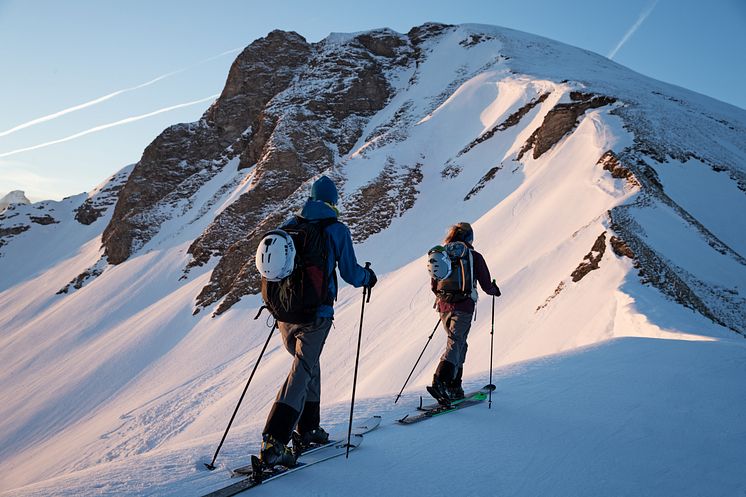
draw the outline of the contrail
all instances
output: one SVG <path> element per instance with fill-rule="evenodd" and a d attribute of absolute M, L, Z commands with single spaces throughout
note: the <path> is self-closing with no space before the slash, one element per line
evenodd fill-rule
<path fill-rule="evenodd" d="M 49 146 L 76 139 L 80 137 L 110 128 L 137 121 L 163 113 L 177 109 L 194 105 L 216 99 L 220 94 L 215 94 L 208 97 L 201 99 L 171 106 L 144 114 L 134 116 L 110 123 L 94 127 L 63 138 L 43 143 L 28 147 L 18 149 L 3 153 L 0 153 L 0 158 L 9 156 L 24 152 Z"/>
<path fill-rule="evenodd" d="M 55 119 L 67 114 L 90 107 L 111 99 L 119 95 L 149 86 L 164 79 L 183 72 L 187 70 L 205 63 L 235 52 L 242 50 L 239 48 L 235 48 L 223 52 L 219 54 L 202 60 L 196 63 L 181 69 L 164 74 L 144 83 L 134 86 L 116 91 L 75 106 L 23 123 L 0 133 L 0 137 L 6 136 L 18 131 L 35 125 Z"/>
<path fill-rule="evenodd" d="M 609 53 L 608 58 L 613 59 L 617 53 L 621 48 L 636 31 L 642 24 L 651 13 L 653 11 L 659 0 L 654 0 L 640 15 L 636 22 L 629 29 L 611 52 Z"/>

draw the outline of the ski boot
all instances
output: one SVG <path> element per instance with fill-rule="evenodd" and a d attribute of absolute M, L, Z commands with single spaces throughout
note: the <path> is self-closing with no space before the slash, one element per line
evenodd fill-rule
<path fill-rule="evenodd" d="M 448 385 L 448 390 L 449 396 L 452 401 L 460 400 L 464 399 L 465 395 L 464 391 L 462 387 L 462 383 L 463 367 L 459 367 L 457 371 L 456 376 Z"/>
<path fill-rule="evenodd" d="M 465 393 L 463 389 L 460 384 L 453 384 L 448 387 L 448 394 L 450 401 L 456 401 L 461 400 L 465 398 Z"/>
<path fill-rule="evenodd" d="M 305 448 L 311 447 L 315 445 L 321 445 L 325 444 L 329 442 L 329 435 L 324 429 L 319 426 L 312 430 L 303 433 L 299 433 L 300 437 L 300 441 L 301 445 Z"/>
<path fill-rule="evenodd" d="M 427 386 L 427 391 L 437 400 L 439 404 L 446 407 L 451 405 L 451 399 L 449 395 L 448 388 L 446 384 L 436 376 L 434 377 L 432 386 Z"/>
<path fill-rule="evenodd" d="M 272 435 L 264 434 L 259 459 L 264 467 L 269 468 L 279 465 L 290 468 L 296 464 L 296 456 L 291 448 L 275 439 Z"/>

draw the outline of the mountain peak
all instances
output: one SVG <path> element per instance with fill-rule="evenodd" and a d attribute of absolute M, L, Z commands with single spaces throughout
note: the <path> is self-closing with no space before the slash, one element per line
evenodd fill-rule
<path fill-rule="evenodd" d="M 25 192 L 21 190 L 15 190 L 8 193 L 0 198 L 0 213 L 4 210 L 11 204 L 31 204 L 30 200 L 25 196 Z"/>

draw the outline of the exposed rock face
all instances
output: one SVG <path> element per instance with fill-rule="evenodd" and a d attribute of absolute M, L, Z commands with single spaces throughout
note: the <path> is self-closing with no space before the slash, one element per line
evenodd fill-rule
<path fill-rule="evenodd" d="M 8 228 L 0 228 L 0 247 L 6 244 L 10 238 L 17 235 L 27 231 L 30 227 L 26 225 L 21 225 Z"/>
<path fill-rule="evenodd" d="M 45 216 L 31 216 L 30 219 L 33 222 L 37 224 L 44 225 L 55 224 L 59 223 L 52 216 L 48 215 L 43 215 Z"/>
<path fill-rule="evenodd" d="M 648 204 L 652 200 L 660 202 L 670 208 L 705 239 L 710 246 L 721 254 L 730 256 L 741 264 L 746 266 L 746 258 L 734 250 L 721 240 L 699 221 L 667 195 L 654 169 L 648 165 L 643 154 L 634 146 L 626 149 L 619 154 L 619 160 L 624 162 L 631 172 L 636 181 L 640 184 L 643 194 L 633 205 L 639 206 Z M 626 208 L 630 206 L 620 206 L 619 208 Z"/>
<path fill-rule="evenodd" d="M 49 201 L 43 201 L 32 204 L 23 200 L 26 196 L 20 191 L 15 191 L 4 198 L 12 200 L 0 214 L 0 248 L 12 243 L 14 238 L 29 231 L 33 233 L 39 229 L 48 233 L 48 229 L 40 227 L 60 224 L 56 210 L 59 206 L 57 202 Z M 0 252 L 0 259 L 4 254 Z"/>
<path fill-rule="evenodd" d="M 107 262 L 105 258 L 101 258 L 98 262 L 81 273 L 65 286 L 56 292 L 57 295 L 66 294 L 69 292 L 80 289 L 94 279 L 101 275 L 106 266 Z"/>
<path fill-rule="evenodd" d="M 98 191 L 96 191 L 75 210 L 75 219 L 80 223 L 86 225 L 90 225 L 99 219 L 110 208 L 115 205 L 118 199 L 119 192 L 122 190 L 129 175 L 129 168 L 124 169 L 109 179 L 103 188 Z"/>
<path fill-rule="evenodd" d="M 261 115 L 269 100 L 286 88 L 299 70 L 308 60 L 312 47 L 298 34 L 274 31 L 265 38 L 255 41 L 240 54 L 231 68 L 225 88 L 221 96 L 197 123 L 176 125 L 167 129 L 147 147 L 140 162 L 136 165 L 120 194 L 112 219 L 104 232 L 103 242 L 109 262 L 116 264 L 126 260 L 132 252 L 148 241 L 157 231 L 171 209 L 175 208 L 221 169 L 230 158 L 244 151 L 250 138 L 245 139 L 242 134 L 249 129 L 258 129 L 263 121 Z M 85 221 L 92 219 L 91 214 L 80 214 Z M 255 137 L 262 141 L 261 133 Z"/>
<path fill-rule="evenodd" d="M 399 36 L 393 33 L 389 34 L 379 34 L 374 35 L 372 34 L 364 34 L 357 36 L 357 40 L 370 52 L 375 55 L 391 58 L 399 56 L 400 54 L 396 49 L 405 45 L 406 45 L 406 41 Z"/>
<path fill-rule="evenodd" d="M 460 45 L 464 47 L 469 48 L 473 47 L 485 41 L 493 39 L 493 37 L 489 35 L 483 34 L 472 34 L 467 38 L 461 41 Z"/>
<path fill-rule="evenodd" d="M 489 181 L 493 180 L 496 175 L 502 168 L 502 166 L 495 166 L 490 169 L 468 193 L 464 198 L 464 201 L 467 201 L 475 195 L 484 188 Z"/>
<path fill-rule="evenodd" d="M 180 199 L 188 196 L 207 179 L 202 171 L 210 171 L 211 159 L 221 152 L 215 131 L 204 121 L 194 124 L 180 124 L 167 129 L 147 147 L 141 160 L 133 171 L 127 183 L 120 193 L 112 219 L 104 231 L 103 244 L 110 262 L 117 265 L 127 259 L 133 251 L 145 244 L 158 230 L 161 223 L 168 218 L 168 210 L 176 208 Z M 173 195 L 178 189 L 182 195 Z M 207 158 L 201 159 L 203 152 Z"/>
<path fill-rule="evenodd" d="M 577 283 L 581 280 L 590 272 L 599 268 L 599 264 L 605 252 L 606 244 L 606 232 L 602 232 L 594 243 L 589 253 L 585 255 L 584 259 L 575 270 L 571 273 L 572 281 Z"/>
<path fill-rule="evenodd" d="M 393 159 L 389 158 L 384 168 L 376 179 L 358 191 L 345 202 L 343 212 L 343 219 L 351 229 L 352 237 L 354 242 L 362 242 L 370 236 L 388 227 L 393 219 L 400 216 L 414 205 L 418 193 L 417 186 L 423 180 L 422 164 L 416 164 L 412 166 L 398 166 Z"/>
<path fill-rule="evenodd" d="M 635 218 L 635 211 L 646 208 L 648 203 L 662 198 L 649 188 L 638 201 L 632 204 L 618 206 L 610 211 L 611 228 L 616 235 L 612 241 L 612 246 L 617 255 L 633 258 L 640 278 L 643 283 L 652 285 L 677 302 L 700 313 L 715 322 L 740 333 L 746 336 L 746 302 L 726 288 L 709 285 L 675 264 L 648 244 L 645 237 L 645 231 Z M 731 256 L 737 260 L 740 256 L 726 246 L 687 213 L 684 219 L 691 218 L 693 229 L 701 231 L 702 235 L 714 249 L 721 249 L 725 255 Z M 717 308 L 711 308 L 705 302 L 717 302 Z"/>
<path fill-rule="evenodd" d="M 629 168 L 625 167 L 613 151 L 609 150 L 597 161 L 597 164 L 602 166 L 604 170 L 609 171 L 614 178 L 621 179 L 625 179 L 628 185 L 634 187 L 639 187 L 640 183 L 639 182 Z"/>
<path fill-rule="evenodd" d="M 99 219 L 103 213 L 103 210 L 100 210 L 94 207 L 92 201 L 86 200 L 76 211 L 75 218 L 78 222 L 84 225 L 89 225 Z"/>
<path fill-rule="evenodd" d="M 420 26 L 413 27 L 406 35 L 414 46 L 419 47 L 427 40 L 441 35 L 448 30 L 454 28 L 454 25 L 429 22 L 431 23 L 426 23 Z"/>
<path fill-rule="evenodd" d="M 538 158 L 577 126 L 579 118 L 589 109 L 602 107 L 613 103 L 617 100 L 611 97 L 595 95 L 577 92 L 570 92 L 571 103 L 558 104 L 551 110 L 546 115 L 541 126 L 533 133 L 519 153 L 517 159 L 520 160 L 527 151 L 533 148 L 533 159 Z"/>
<path fill-rule="evenodd" d="M 342 192 L 342 220 L 348 223 L 356 243 L 383 230 L 415 204 L 426 154 L 399 164 L 381 149 L 409 139 L 409 134 L 471 78 L 493 68 L 519 72 L 502 50 L 487 43 L 495 37 L 467 30 L 460 39 L 450 36 L 462 28 L 432 23 L 411 29 L 405 36 L 386 29 L 354 35 L 334 35 L 314 45 L 295 33 L 276 31 L 248 46 L 234 62 L 222 94 L 197 123 L 173 125 L 149 145 L 124 186 L 111 190 L 109 196 L 91 197 L 78 207 L 74 218 L 82 224 L 93 224 L 119 196 L 112 219 L 104 233 L 105 257 L 74 280 L 62 291 L 78 288 L 101 272 L 107 262 L 120 263 L 154 237 L 165 221 L 192 210 L 195 192 L 228 167 L 239 170 L 199 209 L 198 218 L 220 204 L 219 212 L 204 220 L 200 235 L 190 244 L 186 274 L 216 257 L 220 258 L 196 301 L 197 310 L 221 301 L 215 312 L 222 313 L 246 294 L 258 291 L 259 280 L 253 264 L 253 255 L 262 233 L 277 226 L 304 203 L 311 183 L 320 173 L 332 176 Z M 746 319 L 746 304 L 687 274 L 649 246 L 631 211 L 662 202 L 698 232 L 716 250 L 746 265 L 746 261 L 668 196 L 650 161 L 666 162 L 670 157 L 683 162 L 694 158 L 731 178 L 746 192 L 746 176 L 739 164 L 741 147 L 730 142 L 726 150 L 696 154 L 686 145 L 693 132 L 652 116 L 656 106 L 645 99 L 629 99 L 611 109 L 634 138 L 634 144 L 624 150 L 607 151 L 596 163 L 638 191 L 611 213 L 613 235 L 609 243 L 617 255 L 633 258 L 644 279 L 680 302 L 737 330 Z M 574 130 L 587 110 L 607 106 L 630 95 L 615 92 L 613 85 L 597 86 L 561 81 L 572 88 L 589 88 L 589 93 L 571 92 L 568 100 L 550 110 L 517 155 L 518 162 L 531 149 L 536 160 Z M 466 54 L 490 53 L 473 64 L 467 59 L 449 68 L 451 80 L 440 81 L 431 94 L 409 93 L 370 128 L 370 118 L 390 102 L 396 88 L 406 92 L 431 70 L 428 57 L 441 37 Z M 456 165 L 454 160 L 515 125 L 550 96 L 544 92 L 478 137 L 469 136 L 460 152 L 443 161 L 442 178 L 456 178 L 469 164 L 469 156 Z M 384 166 L 368 176 L 363 185 L 346 188 L 345 156 L 353 151 L 363 157 L 389 157 Z M 604 233 L 571 277 L 576 282 L 598 267 L 606 241 Z M 463 199 L 468 201 L 501 173 L 504 164 L 492 165 Z M 712 118 L 706 139 L 715 142 L 713 129 L 738 131 L 737 125 Z M 569 282 L 567 278 L 548 301 L 556 297 Z M 710 304 L 715 299 L 725 303 L 716 310 Z M 502 48 L 511 45 L 497 33 Z M 226 192 L 238 192 L 224 204 Z"/>
<path fill-rule="evenodd" d="M 221 96 L 205 115 L 205 119 L 216 127 L 223 147 L 231 146 L 250 126 L 256 128 L 262 112 L 269 101 L 279 93 L 288 87 L 300 68 L 308 62 L 312 49 L 303 37 L 294 32 L 285 32 L 276 29 L 264 38 L 255 41 L 244 50 L 233 63 Z"/>
<path fill-rule="evenodd" d="M 384 74 L 393 67 L 406 63 L 414 52 L 406 39 L 388 30 L 382 30 L 362 35 L 343 45 L 336 45 L 329 41 L 313 46 L 308 63 L 298 71 L 296 80 L 286 90 L 275 95 L 263 111 L 255 132 L 241 156 L 241 167 L 254 167 L 250 189 L 221 213 L 188 250 L 194 259 L 190 266 L 205 264 L 212 256 L 222 256 L 212 275 L 210 283 L 197 298 L 198 305 L 204 307 L 226 296 L 216 312 L 223 312 L 243 295 L 257 290 L 259 281 L 251 256 L 264 232 L 276 226 L 304 202 L 311 181 L 321 173 L 331 169 L 337 156 L 348 153 L 360 137 L 368 118 L 388 102 L 392 91 Z"/>
<path fill-rule="evenodd" d="M 543 309 L 547 307 L 553 299 L 557 298 L 564 289 L 566 285 L 565 281 L 561 281 L 556 288 L 552 295 L 550 295 L 546 300 L 545 298 L 545 302 L 535 308 L 535 312 L 538 312 Z"/>
<path fill-rule="evenodd" d="M 631 248 L 622 240 L 615 236 L 610 237 L 610 244 L 615 254 L 620 257 L 626 257 L 635 260 L 635 255 Z"/>

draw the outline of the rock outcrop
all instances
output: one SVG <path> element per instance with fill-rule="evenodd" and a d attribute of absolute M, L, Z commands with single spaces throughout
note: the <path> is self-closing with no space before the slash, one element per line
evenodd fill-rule
<path fill-rule="evenodd" d="M 330 175 L 340 187 L 342 212 L 356 243 L 384 230 L 416 202 L 427 162 L 424 152 L 397 159 L 382 150 L 405 141 L 469 80 L 490 70 L 524 74 L 508 62 L 515 53 L 502 49 L 554 51 L 545 41 L 520 47 L 499 32 L 480 34 L 472 27 L 459 34 L 459 27 L 429 23 L 401 34 L 385 29 L 356 34 L 333 35 L 318 43 L 309 43 L 296 33 L 275 31 L 248 46 L 233 63 L 222 94 L 197 122 L 169 127 L 149 145 L 125 182 L 89 198 L 78 207 L 74 217 L 80 224 L 94 224 L 117 199 L 113 215 L 103 234 L 104 258 L 73 281 L 62 291 L 78 288 L 102 272 L 105 264 L 120 264 L 155 237 L 166 221 L 190 211 L 190 224 L 200 219 L 199 235 L 190 240 L 184 279 L 199 267 L 214 263 L 209 282 L 196 297 L 196 311 L 219 302 L 214 311 L 221 314 L 246 294 L 257 292 L 260 281 L 253 265 L 253 254 L 262 234 L 278 225 L 304 203 L 311 183 L 320 174 Z M 742 145 L 717 146 L 718 132 L 737 133 L 739 124 L 705 116 L 704 139 L 716 144 L 702 152 L 687 145 L 700 137 L 687 124 L 685 101 L 673 102 L 684 109 L 672 124 L 654 116 L 659 107 L 674 111 L 665 94 L 618 93 L 614 85 L 547 78 L 554 87 L 570 93 L 547 113 L 513 159 L 519 163 L 528 152 L 536 160 L 574 131 L 585 113 L 594 108 L 616 115 L 635 142 L 623 150 L 609 150 L 596 162 L 614 178 L 625 181 L 624 205 L 611 210 L 610 245 L 616 255 L 633 258 L 642 278 L 676 300 L 733 329 L 741 329 L 746 317 L 743 302 L 679 268 L 648 244 L 632 211 L 663 203 L 693 229 L 716 251 L 746 265 L 745 259 L 667 195 L 652 163 L 675 159 L 682 162 L 695 159 L 717 171 L 725 173 L 745 192 L 746 176 L 739 164 Z M 443 179 L 457 178 L 469 166 L 470 151 L 512 127 L 526 128 L 523 118 L 546 102 L 549 92 L 540 93 L 480 136 L 468 136 L 441 162 Z M 468 60 L 449 69 L 451 75 L 425 94 L 409 93 L 370 126 L 371 119 L 400 92 L 419 86 L 419 79 L 432 74 L 430 55 L 441 38 L 467 54 L 489 53 L 472 65 Z M 463 199 L 468 202 L 490 182 L 502 179 L 505 157 L 499 157 L 471 180 L 475 182 Z M 571 277 L 576 283 L 598 266 L 607 240 L 604 233 Z M 353 175 L 348 179 L 345 163 L 356 156 L 380 161 L 362 183 Z M 218 175 L 227 182 L 211 190 L 212 198 L 193 210 L 197 191 Z M 5 223 L 2 229 L 18 231 L 21 227 Z M 720 301 L 716 310 L 710 303 Z"/>
<path fill-rule="evenodd" d="M 475 139 L 462 149 L 457 155 L 457 157 L 462 155 L 468 152 L 477 145 L 486 141 L 493 137 L 497 133 L 505 130 L 513 126 L 517 125 L 524 116 L 535 107 L 546 100 L 551 93 L 545 92 L 535 99 L 525 104 L 503 121 Z"/>
<path fill-rule="evenodd" d="M 109 262 L 115 264 L 123 262 L 132 252 L 145 244 L 158 230 L 163 221 L 169 218 L 170 211 L 177 208 L 219 171 L 233 157 L 240 154 L 248 159 L 241 162 L 243 167 L 247 167 L 252 158 L 252 151 L 261 150 L 268 136 L 263 127 L 266 122 L 263 112 L 268 102 L 290 85 L 300 68 L 308 62 L 312 47 L 299 34 L 290 32 L 274 31 L 266 37 L 252 43 L 237 57 L 230 70 L 225 87 L 220 97 L 197 123 L 175 125 L 167 129 L 148 146 L 120 193 L 112 219 L 104 231 L 103 242 Z"/>
<path fill-rule="evenodd" d="M 298 71 L 297 78 L 286 90 L 277 94 L 263 110 L 256 132 L 241 156 L 241 167 L 253 167 L 250 189 L 222 212 L 192 244 L 188 252 L 194 257 L 190 267 L 202 265 L 215 256 L 221 256 L 210 281 L 197 298 L 197 306 L 205 306 L 225 297 L 216 312 L 221 313 L 244 295 L 258 290 L 259 277 L 250 261 L 262 234 L 277 225 L 305 201 L 311 180 L 334 166 L 336 157 L 347 154 L 358 140 L 369 117 L 382 108 L 393 94 L 385 73 L 406 62 L 413 52 L 407 39 L 388 30 L 365 33 L 340 44 L 327 40 L 313 46 L 307 64 Z"/>
<path fill-rule="evenodd" d="M 533 158 L 537 159 L 569 133 L 578 125 L 579 118 L 589 109 L 602 107 L 613 103 L 617 100 L 612 97 L 601 95 L 596 95 L 578 92 L 570 92 L 571 103 L 558 103 L 544 118 L 542 125 L 534 131 L 518 154 L 517 160 L 521 160 L 524 154 L 533 148 Z"/>
<path fill-rule="evenodd" d="M 608 149 L 597 162 L 597 164 L 602 166 L 604 170 L 609 171 L 612 177 L 618 179 L 624 179 L 629 187 L 639 187 L 640 183 L 632 172 L 628 167 L 624 166 L 614 152 Z"/>
<path fill-rule="evenodd" d="M 576 283 L 583 279 L 587 274 L 594 270 L 599 269 L 600 262 L 605 252 L 606 244 L 606 232 L 602 232 L 594 243 L 589 253 L 585 255 L 584 259 L 572 273 L 571 275 L 572 281 Z"/>
<path fill-rule="evenodd" d="M 130 167 L 127 167 L 110 178 L 103 186 L 92 193 L 75 211 L 75 220 L 84 225 L 89 225 L 93 223 L 103 216 L 106 212 L 116 204 L 120 193 L 126 182 L 130 172 Z"/>

